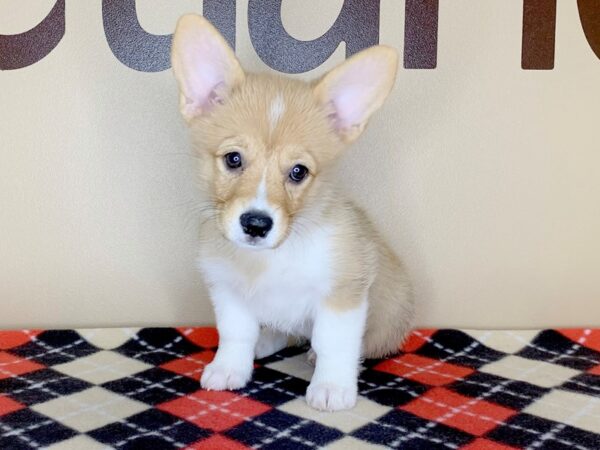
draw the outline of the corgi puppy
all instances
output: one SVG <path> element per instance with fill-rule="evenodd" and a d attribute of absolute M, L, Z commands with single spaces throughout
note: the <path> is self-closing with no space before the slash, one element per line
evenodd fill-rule
<path fill-rule="evenodd" d="M 410 328 L 413 311 L 409 281 L 400 261 L 378 235 L 366 216 L 335 187 L 332 166 L 344 149 L 361 135 L 371 115 L 382 105 L 393 85 L 397 68 L 397 52 L 388 46 L 374 46 L 355 55 L 319 79 L 310 83 L 280 76 L 245 72 L 221 34 L 205 19 L 197 15 L 185 15 L 179 20 L 173 40 L 172 65 L 180 92 L 180 110 L 190 127 L 201 185 L 207 196 L 198 263 L 213 302 L 220 342 L 214 360 L 204 368 L 200 385 L 210 390 L 233 390 L 243 388 L 251 378 L 254 358 L 263 358 L 286 347 L 291 336 L 309 339 L 316 358 L 314 374 L 306 392 L 307 403 L 317 409 L 331 411 L 352 408 L 356 401 L 360 358 L 377 358 L 396 352 Z"/>

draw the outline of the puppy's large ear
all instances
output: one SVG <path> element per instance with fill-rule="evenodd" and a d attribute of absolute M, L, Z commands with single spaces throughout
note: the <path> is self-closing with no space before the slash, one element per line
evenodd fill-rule
<path fill-rule="evenodd" d="M 216 104 L 224 102 L 231 89 L 244 80 L 244 73 L 234 53 L 226 41 L 210 22 L 201 16 L 193 14 L 183 16 L 179 19 L 173 39 L 171 57 L 173 70 L 181 92 L 180 103 L 181 113 L 188 122 L 196 116 L 206 113 Z"/>
<path fill-rule="evenodd" d="M 395 49 L 380 45 L 369 48 L 358 53 L 326 74 L 316 85 L 314 92 L 320 102 L 327 108 L 334 128 L 344 142 L 349 143 L 355 140 L 362 133 L 371 115 L 381 107 L 393 87 L 398 65 L 398 55 Z"/>

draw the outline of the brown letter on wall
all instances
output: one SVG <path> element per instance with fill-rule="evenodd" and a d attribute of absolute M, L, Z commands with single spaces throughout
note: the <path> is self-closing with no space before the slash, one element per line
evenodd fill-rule
<path fill-rule="evenodd" d="M 406 0 L 405 7 L 405 30 L 404 53 L 404 67 L 408 69 L 436 69 L 437 61 L 438 18 L 439 14 L 439 0 Z"/>
<path fill-rule="evenodd" d="M 346 53 L 347 57 L 379 42 L 379 12 L 380 0 L 344 0 L 340 14 L 330 29 L 317 39 L 306 41 L 296 39 L 288 34 L 283 25 L 281 17 L 282 0 L 249 0 L 248 7 L 248 21 L 251 41 L 259 57 L 272 68 L 278 71 L 288 73 L 299 73 L 311 70 L 319 66 L 330 57 L 342 41 L 346 43 Z"/>
<path fill-rule="evenodd" d="M 556 15 L 556 0 L 524 0 L 523 5 L 522 59 L 522 68 L 528 70 L 550 70 L 554 68 L 555 41 Z"/>
<path fill-rule="evenodd" d="M 172 35 L 157 35 L 149 33 L 142 28 L 138 18 L 135 0 L 103 0 L 102 6 L 105 35 L 110 48 L 117 59 L 125 65 L 135 70 L 146 72 L 158 72 L 170 68 L 170 52 Z M 204 0 L 203 4 L 204 14 L 221 32 L 233 47 L 235 39 L 235 16 L 236 0 Z"/>
<path fill-rule="evenodd" d="M 236 0 L 203 0 L 203 16 L 211 22 L 219 31 L 224 37 L 231 47 L 235 50 L 236 28 Z"/>
<path fill-rule="evenodd" d="M 156 35 L 146 32 L 142 27 L 138 19 L 135 0 L 102 0 L 103 23 L 106 37 L 110 48 L 117 59 L 130 68 L 145 72 L 155 72 L 165 70 L 170 67 L 170 57 L 171 35 Z"/>
<path fill-rule="evenodd" d="M 22 68 L 33 64 L 39 61 L 49 54 L 58 44 L 62 39 L 65 33 L 65 0 L 57 0 L 57 1 L 45 19 L 32 29 L 23 33 L 14 35 L 0 35 L 0 70 L 12 70 Z"/>
<path fill-rule="evenodd" d="M 600 2 L 597 0 L 578 0 L 578 8 L 581 22 L 587 41 L 598 58 L 600 58 Z"/>

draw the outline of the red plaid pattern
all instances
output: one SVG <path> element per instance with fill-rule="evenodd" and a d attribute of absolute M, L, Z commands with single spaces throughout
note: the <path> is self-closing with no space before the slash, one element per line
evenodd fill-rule
<path fill-rule="evenodd" d="M 449 425 L 477 436 L 481 436 L 494 428 L 516 413 L 512 410 L 478 398 L 473 399 L 453 392 L 443 388 L 434 388 L 408 404 L 400 408 L 424 418 Z"/>
<path fill-rule="evenodd" d="M 0 416 L 2 416 L 19 410 L 25 407 L 25 406 L 15 401 L 8 397 L 0 395 Z"/>
<path fill-rule="evenodd" d="M 0 354 L 0 379 L 9 378 L 44 368 L 44 366 L 37 363 L 11 354 L 3 351 Z"/>
<path fill-rule="evenodd" d="M 418 381 L 425 384 L 435 386 L 442 386 L 463 378 L 475 371 L 473 369 L 456 365 L 433 359 L 413 354 L 406 354 L 396 358 L 386 360 L 375 366 L 375 369 L 393 374 L 397 376 Z"/>
<path fill-rule="evenodd" d="M 186 356 L 182 358 L 171 361 L 160 366 L 162 368 L 187 376 L 196 380 L 199 380 L 205 366 L 214 358 L 215 352 L 213 351 L 203 351 Z"/>
<path fill-rule="evenodd" d="M 173 414 L 199 426 L 214 431 L 223 431 L 261 414 L 271 409 L 269 406 L 231 392 L 220 392 L 200 390 L 191 394 L 158 406 L 159 409 Z"/>

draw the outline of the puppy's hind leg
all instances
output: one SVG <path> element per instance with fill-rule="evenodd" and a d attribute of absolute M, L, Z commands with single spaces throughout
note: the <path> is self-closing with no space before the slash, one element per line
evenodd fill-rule
<path fill-rule="evenodd" d="M 277 352 L 288 346 L 288 336 L 285 334 L 270 328 L 261 328 L 258 341 L 255 347 L 255 355 L 256 359 L 264 358 Z"/>

